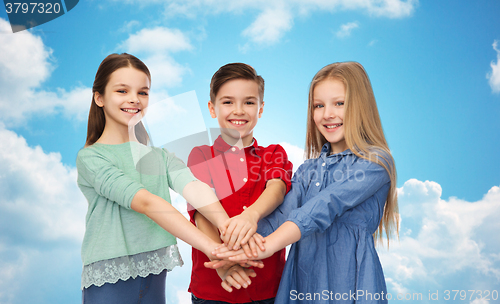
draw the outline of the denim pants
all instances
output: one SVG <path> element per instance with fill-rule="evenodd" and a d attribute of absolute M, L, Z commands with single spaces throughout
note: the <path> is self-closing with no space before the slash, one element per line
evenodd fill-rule
<path fill-rule="evenodd" d="M 191 295 L 192 304 L 232 304 L 230 303 L 221 301 L 211 300 L 206 300 L 199 298 L 198 298 L 192 294 Z M 274 298 L 270 298 L 272 299 L 261 300 L 259 301 L 255 301 L 247 303 L 242 303 L 245 304 L 274 304 Z"/>
<path fill-rule="evenodd" d="M 165 291 L 167 269 L 162 272 L 158 275 L 151 274 L 144 278 L 138 276 L 134 279 L 131 278 L 125 281 L 119 280 L 116 284 L 106 283 L 100 287 L 93 285 L 88 288 L 84 288 L 82 294 L 82 303 L 85 304 L 136 304 L 140 303 L 149 304 L 166 304 Z"/>

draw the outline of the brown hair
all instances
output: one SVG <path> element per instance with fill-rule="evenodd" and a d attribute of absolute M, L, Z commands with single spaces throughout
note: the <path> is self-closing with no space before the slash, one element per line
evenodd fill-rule
<path fill-rule="evenodd" d="M 388 243 L 393 229 L 399 236 L 399 220 L 396 185 L 396 168 L 386 141 L 378 111 L 372 87 L 368 76 L 362 65 L 356 62 L 344 62 L 327 65 L 314 76 L 310 86 L 308 108 L 306 144 L 306 159 L 319 157 L 322 147 L 327 141 L 317 128 L 313 118 L 314 107 L 313 102 L 313 93 L 317 84 L 327 79 L 333 79 L 342 82 L 345 88 L 345 101 L 344 131 L 346 144 L 351 151 L 359 157 L 377 163 L 386 169 L 390 177 L 391 183 L 382 219 L 377 230 L 374 235 L 375 240 L 382 241 L 382 232 L 385 231 Z"/>
<path fill-rule="evenodd" d="M 259 94 L 260 102 L 263 102 L 264 90 L 264 80 L 261 76 L 257 74 L 254 68 L 249 65 L 242 63 L 230 63 L 221 67 L 213 76 L 211 80 L 210 87 L 210 101 L 215 104 L 215 99 L 222 85 L 227 82 L 231 80 L 238 79 L 243 79 L 255 81 L 258 85 Z"/>
<path fill-rule="evenodd" d="M 94 97 L 97 91 L 100 95 L 105 95 L 105 88 L 113 72 L 121 68 L 130 67 L 134 68 L 145 73 L 151 83 L 151 76 L 149 70 L 145 64 L 135 56 L 125 53 L 120 54 L 112 54 L 107 56 L 101 63 L 97 71 L 93 85 L 92 92 L 92 101 L 89 113 L 86 144 L 84 145 L 89 146 L 95 143 L 103 133 L 106 121 L 103 109 L 96 104 Z M 149 141 L 149 137 L 142 122 L 139 122 L 135 127 L 136 138 L 143 144 L 147 145 Z"/>

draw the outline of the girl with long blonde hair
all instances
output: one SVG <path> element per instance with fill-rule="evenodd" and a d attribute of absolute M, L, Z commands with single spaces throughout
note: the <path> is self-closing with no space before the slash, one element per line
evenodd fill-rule
<path fill-rule="evenodd" d="M 396 192 L 396 169 L 384 135 L 372 88 L 368 76 L 361 64 L 354 62 L 333 63 L 321 69 L 312 80 L 309 93 L 306 146 L 307 160 L 299 167 L 292 180 L 292 188 L 282 204 L 270 215 L 259 222 L 259 232 L 265 236 L 265 251 L 259 251 L 257 259 L 262 259 L 292 243 L 276 299 L 276 303 L 300 302 L 329 303 L 341 301 L 345 303 L 387 303 L 387 291 L 382 269 L 375 247 L 375 240 L 381 240 L 384 231 L 388 242 L 392 232 L 398 232 L 398 210 Z M 231 251 L 224 247 L 217 249 L 219 258 L 242 261 L 249 258 L 240 251 Z M 208 266 L 217 267 L 218 263 L 214 262 Z"/>

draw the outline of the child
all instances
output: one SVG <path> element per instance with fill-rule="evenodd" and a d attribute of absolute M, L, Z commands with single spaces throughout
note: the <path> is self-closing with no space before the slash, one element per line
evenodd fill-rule
<path fill-rule="evenodd" d="M 223 230 L 223 224 L 228 218 L 211 189 L 206 185 L 196 180 L 187 167 L 172 154 L 165 150 L 146 146 L 149 139 L 140 120 L 148 104 L 150 84 L 150 72 L 142 61 L 129 54 L 112 54 L 105 58 L 97 71 L 93 87 L 93 97 L 89 115 L 87 141 L 84 149 L 80 150 L 76 161 L 78 172 L 78 185 L 88 201 L 89 206 L 86 218 L 86 229 L 82 247 L 83 271 L 82 277 L 83 303 L 136 303 L 141 300 L 145 303 L 165 303 L 165 272 L 183 264 L 176 245 L 176 236 L 209 255 L 217 244 L 187 221 L 183 215 L 170 205 L 169 186 L 191 202 L 195 202 L 205 216 Z"/>
<path fill-rule="evenodd" d="M 277 303 L 301 302 L 312 303 L 387 303 L 385 279 L 374 245 L 374 237 L 380 241 L 384 229 L 388 240 L 393 228 L 398 229 L 398 222 L 396 190 L 396 169 L 385 139 L 370 81 L 362 66 L 354 62 L 329 64 L 316 74 L 310 86 L 306 150 L 308 160 L 299 167 L 292 180 L 292 189 L 278 209 L 260 222 L 258 231 L 265 235 L 276 230 L 265 238 L 265 252 L 259 251 L 258 259 L 264 258 L 289 244 L 295 243 L 290 250 L 276 299 Z M 227 248 L 218 248 L 220 258 L 238 254 L 229 260 L 246 260 L 247 256 L 240 251 L 227 252 Z"/>
<path fill-rule="evenodd" d="M 241 63 L 232 63 L 223 66 L 213 75 L 210 87 L 210 99 L 208 106 L 212 118 L 217 118 L 222 133 L 215 141 L 213 146 L 200 146 L 193 149 L 189 157 L 188 165 L 196 177 L 214 189 L 223 207 L 231 218 L 226 224 L 227 232 L 233 236 L 227 244 L 233 248 L 238 248 L 247 241 L 256 230 L 258 221 L 273 211 L 283 200 L 285 194 L 289 190 L 292 166 L 283 148 L 279 144 L 266 147 L 259 146 L 253 136 L 253 130 L 262 114 L 263 108 L 264 81 L 251 66 Z M 218 272 L 224 282 L 221 282 L 215 270 L 204 267 L 204 263 L 210 261 L 206 254 L 193 248 L 192 254 L 193 264 L 190 288 L 193 303 L 273 303 L 279 284 L 285 260 L 285 251 L 281 250 L 263 261 L 265 265 L 263 269 L 248 270 L 236 265 Z M 191 222 L 214 239 L 221 242 L 217 228 L 208 223 L 204 216 L 194 210 L 189 210 Z M 252 283 L 248 277 L 257 275 L 257 279 Z M 236 240 L 236 236 L 244 239 L 241 243 Z M 243 277 L 244 284 L 239 284 Z M 233 291 L 232 286 L 238 289 Z"/>

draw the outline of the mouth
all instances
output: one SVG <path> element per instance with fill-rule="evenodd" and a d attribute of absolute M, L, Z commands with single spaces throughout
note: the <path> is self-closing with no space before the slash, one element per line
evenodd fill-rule
<path fill-rule="evenodd" d="M 142 110 L 135 108 L 122 108 L 121 110 L 124 112 L 131 114 L 136 114 L 140 112 Z"/>
<path fill-rule="evenodd" d="M 244 125 L 249 121 L 245 120 L 229 120 L 230 123 L 236 126 L 240 126 Z"/>
<path fill-rule="evenodd" d="M 343 123 L 340 123 L 336 124 L 328 124 L 323 126 L 328 130 L 332 130 L 332 131 L 337 129 L 343 125 Z"/>

